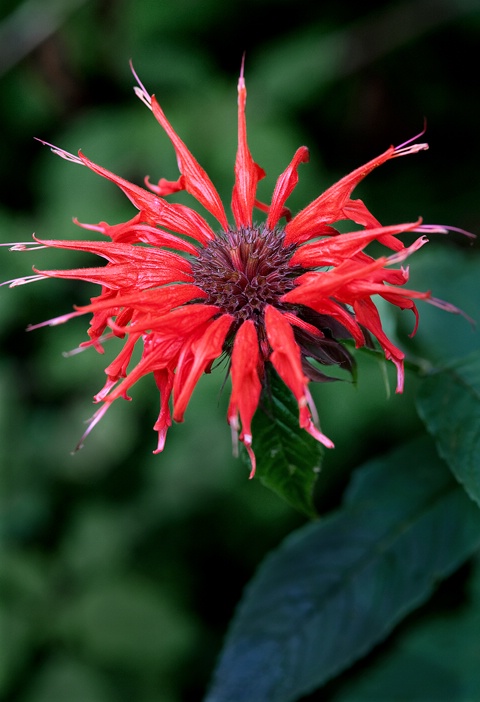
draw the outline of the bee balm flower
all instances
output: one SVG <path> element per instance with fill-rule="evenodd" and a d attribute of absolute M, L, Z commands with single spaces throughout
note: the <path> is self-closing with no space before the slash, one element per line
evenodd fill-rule
<path fill-rule="evenodd" d="M 72 312 L 29 328 L 62 323 L 78 315 L 92 314 L 88 345 L 102 352 L 104 340 L 113 335 L 125 339 L 122 351 L 106 369 L 107 382 L 94 400 L 101 405 L 90 422 L 82 440 L 100 420 L 114 400 L 123 397 L 141 377 L 152 373 L 160 393 L 160 412 L 154 427 L 158 434 L 157 453 L 163 450 L 171 419 L 181 422 L 197 381 L 204 372 L 209 372 L 215 359 L 227 357 L 232 386 L 228 415 L 235 445 L 238 437 L 246 447 L 254 475 L 255 463 L 251 425 L 265 382 L 267 364 L 271 364 L 298 401 L 300 426 L 328 448 L 334 443 L 321 432 L 308 382 L 331 380 L 322 368 L 333 364 L 352 371 L 353 360 L 341 340 L 353 339 L 357 348 L 372 343 L 373 336 L 397 369 L 397 392 L 403 391 L 403 353 L 385 334 L 373 296 L 377 295 L 398 308 L 417 312 L 414 300 L 422 299 L 454 312 L 455 308 L 432 298 L 430 293 L 407 289 L 408 269 L 396 267 L 427 242 L 426 233 L 446 230 L 422 225 L 420 221 L 382 227 L 361 200 L 351 198 L 354 187 L 374 169 L 390 159 L 427 149 L 427 144 L 410 142 L 390 149 L 338 181 L 292 218 L 285 204 L 297 184 L 299 165 L 308 161 L 308 148 L 301 146 L 277 181 L 269 205 L 256 200 L 257 182 L 266 175 L 253 159 L 248 146 L 245 115 L 246 89 L 242 70 L 238 84 L 238 146 L 231 206 L 233 221 L 228 218 L 214 184 L 174 130 L 157 101 L 139 81 L 135 91 L 167 133 L 177 154 L 180 177 L 174 182 L 163 179 L 140 188 L 91 161 L 80 151 L 77 156 L 52 146 L 55 154 L 84 166 L 117 185 L 138 211 L 132 219 L 120 224 L 77 225 L 108 237 L 100 241 L 34 240 L 33 245 L 91 252 L 106 260 L 106 265 L 68 270 L 44 270 L 9 283 L 15 285 L 51 277 L 91 281 L 102 286 L 99 296 Z M 166 198 L 182 189 L 191 194 L 219 223 L 216 232 L 197 211 Z M 374 240 L 384 246 L 385 254 L 376 259 L 364 251 Z M 332 226 L 343 219 L 357 224 L 353 231 L 341 234 Z M 398 236 L 409 231 L 420 235 L 407 247 Z M 137 344 L 142 346 L 141 360 L 131 368 L 132 353 Z M 266 214 L 265 221 L 257 224 L 253 215 L 255 207 Z"/>

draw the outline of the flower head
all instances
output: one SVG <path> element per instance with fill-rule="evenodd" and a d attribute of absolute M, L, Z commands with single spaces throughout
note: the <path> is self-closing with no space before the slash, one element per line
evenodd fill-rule
<path fill-rule="evenodd" d="M 50 277 L 76 279 L 100 284 L 102 292 L 87 305 L 31 328 L 58 324 L 87 313 L 92 315 L 87 345 L 102 353 L 104 341 L 113 335 L 125 339 L 122 351 L 106 369 L 107 381 L 94 400 L 101 405 L 90 421 L 85 437 L 117 398 L 124 397 L 141 377 L 152 373 L 160 393 L 160 411 L 154 427 L 158 434 L 157 453 L 163 450 L 171 419 L 181 422 L 197 381 L 221 356 L 227 359 L 232 388 L 227 417 L 235 440 L 243 442 L 250 457 L 253 476 L 255 465 L 251 424 L 265 383 L 267 364 L 271 364 L 298 401 L 299 425 L 328 448 L 334 443 L 321 432 L 308 382 L 332 380 L 324 371 L 331 364 L 351 371 L 354 361 L 342 341 L 353 338 L 356 348 L 377 342 L 397 369 L 397 392 L 403 391 L 403 353 L 385 334 L 373 296 L 379 296 L 398 308 L 411 310 L 418 320 L 415 300 L 422 299 L 454 312 L 456 308 L 433 298 L 430 293 L 407 289 L 408 269 L 398 266 L 425 243 L 428 232 L 444 232 L 445 228 L 424 226 L 420 221 L 382 227 L 360 199 L 352 199 L 353 188 L 374 169 L 390 159 L 427 149 L 427 144 L 410 142 L 388 150 L 334 184 L 292 218 L 285 203 L 297 184 L 299 165 L 308 161 L 308 148 L 301 146 L 276 183 L 269 205 L 256 200 L 257 183 L 266 173 L 254 162 L 248 146 L 245 114 L 246 90 L 242 67 L 238 87 L 238 143 L 230 222 L 214 185 L 168 121 L 154 95 L 150 95 L 139 80 L 135 91 L 169 136 L 176 153 L 180 176 L 175 182 L 162 179 L 156 184 L 134 185 L 88 159 L 81 151 L 77 156 L 52 146 L 53 153 L 88 168 L 119 186 L 138 212 L 124 224 L 76 224 L 104 235 L 108 240 L 35 240 L 34 245 L 91 252 L 106 260 L 106 265 L 68 270 L 44 270 L 10 283 L 14 285 Z M 216 232 L 199 212 L 168 198 L 182 189 L 191 194 L 219 223 Z M 385 247 L 385 255 L 373 259 L 364 249 L 375 240 Z M 332 225 L 345 219 L 355 223 L 351 232 L 340 234 Z M 420 235 L 407 247 L 398 236 L 409 231 Z M 131 367 L 132 352 L 138 344 L 143 348 L 139 362 Z M 266 214 L 265 222 L 255 223 L 255 207 Z"/>

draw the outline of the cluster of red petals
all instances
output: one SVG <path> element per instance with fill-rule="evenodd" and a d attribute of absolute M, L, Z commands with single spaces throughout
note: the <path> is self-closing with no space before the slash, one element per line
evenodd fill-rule
<path fill-rule="evenodd" d="M 146 188 L 132 184 L 89 160 L 81 151 L 77 156 L 53 147 L 54 153 L 82 165 L 118 185 L 139 212 L 125 224 L 78 225 L 106 236 L 110 241 L 37 240 L 40 245 L 95 253 L 107 261 L 106 265 L 68 270 L 39 270 L 31 279 L 47 277 L 76 279 L 100 284 L 102 292 L 87 305 L 37 326 L 58 324 L 85 312 L 93 315 L 86 344 L 102 352 L 104 340 L 113 335 L 126 339 L 122 351 L 106 369 L 107 382 L 94 399 L 102 405 L 90 422 L 87 435 L 115 399 L 128 397 L 129 390 L 141 377 L 152 373 L 160 393 L 160 411 L 154 428 L 158 433 L 157 452 L 162 451 L 171 421 L 182 421 L 194 387 L 202 374 L 209 371 L 215 359 L 228 351 L 232 388 L 227 417 L 236 441 L 238 434 L 250 456 L 253 474 L 255 467 L 251 423 L 259 403 L 266 364 L 270 362 L 298 401 L 300 426 L 329 448 L 334 444 L 320 431 L 294 331 L 302 329 L 320 338 L 322 334 L 306 322 L 298 310 L 307 308 L 340 324 L 361 348 L 371 335 L 377 339 L 386 357 L 397 366 L 397 392 L 403 390 L 403 354 L 385 334 L 372 295 L 377 295 L 397 307 L 417 312 L 414 299 L 432 300 L 429 293 L 405 289 L 409 271 L 396 266 L 427 241 L 425 233 L 432 230 L 418 222 L 382 227 L 360 200 L 351 198 L 355 186 L 371 171 L 392 158 L 428 148 L 426 144 L 410 144 L 388 150 L 333 185 L 292 218 L 284 203 L 297 185 L 299 165 L 308 161 L 308 150 L 301 146 L 277 181 L 269 206 L 256 199 L 257 183 L 265 174 L 252 158 L 247 141 L 245 114 L 246 94 L 243 70 L 238 85 L 238 147 L 231 207 L 236 229 L 252 227 L 254 207 L 266 213 L 265 228 L 282 232 L 285 247 L 294 248 L 288 266 L 303 271 L 276 305 L 266 303 L 261 324 L 250 319 L 240 321 L 219 305 L 209 304 L 206 292 L 196 284 L 191 263 L 218 235 L 201 215 L 189 207 L 168 201 L 165 196 L 185 189 L 218 221 L 221 232 L 233 231 L 213 183 L 173 129 L 157 101 L 138 80 L 137 95 L 145 102 L 170 138 L 176 153 L 180 174 L 178 181 L 146 182 Z M 331 225 L 341 220 L 350 220 L 363 228 L 341 235 Z M 387 249 L 386 255 L 375 260 L 363 250 L 375 240 Z M 421 235 L 408 247 L 397 236 L 412 231 Z M 131 368 L 131 355 L 138 342 L 143 347 L 140 361 Z M 281 217 L 288 218 L 284 229 L 278 229 Z"/>

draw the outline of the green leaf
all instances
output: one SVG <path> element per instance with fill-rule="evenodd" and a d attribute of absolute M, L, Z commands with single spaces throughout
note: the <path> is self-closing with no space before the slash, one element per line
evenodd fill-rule
<path fill-rule="evenodd" d="M 257 459 L 256 475 L 264 485 L 274 491 L 292 506 L 309 516 L 316 516 L 313 504 L 313 488 L 321 467 L 323 452 L 322 446 L 304 430 L 300 428 L 297 402 L 290 391 L 274 371 L 270 370 L 268 374 L 268 383 L 262 397 L 261 409 L 256 413 L 253 424 L 254 448 Z"/>
<path fill-rule="evenodd" d="M 395 640 L 393 645 L 376 660 L 375 665 L 359 671 L 342 685 L 338 693 L 334 695 L 332 702 L 382 702 L 392 699 L 392 690 L 395 690 L 395 699 L 416 702 L 434 701 L 439 702 L 470 702 L 480 699 L 480 651 L 479 642 L 480 620 L 480 561 L 477 557 L 472 581 L 469 585 L 464 604 L 451 609 L 450 603 L 439 612 L 430 612 L 411 624 Z"/>
<path fill-rule="evenodd" d="M 436 442 L 440 454 L 448 464 L 457 479 L 464 487 L 471 498 L 480 504 L 480 352 L 476 351 L 464 358 L 457 360 L 444 369 L 429 376 L 422 382 L 417 402 L 419 413 Z"/>
<path fill-rule="evenodd" d="M 268 557 L 247 589 L 231 626 L 207 702 L 290 702 L 324 683 L 366 653 L 389 633 L 398 621 L 429 597 L 439 579 L 455 570 L 480 544 L 480 514 L 437 455 L 430 441 L 424 438 L 367 464 L 356 474 L 342 509 L 319 522 L 309 524 L 288 537 L 278 550 Z"/>

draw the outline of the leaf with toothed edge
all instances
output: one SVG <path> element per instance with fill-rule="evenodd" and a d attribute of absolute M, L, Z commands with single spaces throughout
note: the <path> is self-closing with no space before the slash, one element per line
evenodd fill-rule
<path fill-rule="evenodd" d="M 316 516 L 313 504 L 313 493 L 314 485 L 321 467 L 324 450 L 320 443 L 299 426 L 299 415 L 297 402 L 290 391 L 272 368 L 267 367 L 267 383 L 263 390 L 260 406 L 255 415 L 252 426 L 253 446 L 257 461 L 256 475 L 265 486 L 275 492 L 293 507 L 310 517 Z"/>
<path fill-rule="evenodd" d="M 477 351 L 465 357 L 454 361 L 442 370 L 432 373 L 423 380 L 417 400 L 418 411 L 428 430 L 434 438 L 440 454 L 447 463 L 455 476 L 473 500 L 480 506 L 480 352 Z"/>

